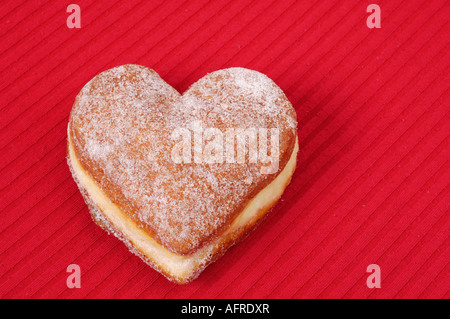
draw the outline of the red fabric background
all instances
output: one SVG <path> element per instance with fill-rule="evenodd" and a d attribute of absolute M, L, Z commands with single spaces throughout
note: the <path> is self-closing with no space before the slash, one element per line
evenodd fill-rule
<path fill-rule="evenodd" d="M 450 298 L 449 191 L 449 119 L 450 7 L 448 0 L 386 1 L 258 1 L 254 0 L 212 1 L 77 1 L 82 11 L 82 29 L 67 29 L 66 22 L 68 1 L 4 1 L 0 5 L 0 114 L 0 298 L 223 298 L 405 298 Z M 73 99 L 86 82 L 105 69 L 125 63 L 137 63 L 153 68 L 180 92 L 208 72 L 231 66 L 247 67 L 268 74 L 286 93 L 298 113 L 300 145 L 298 168 L 283 198 L 263 224 L 244 241 L 211 266 L 193 283 L 183 286 L 174 285 L 128 252 L 126 247 L 94 225 L 65 162 L 66 128 Z M 381 267 L 382 289 L 369 289 L 366 285 L 366 266 L 376 263 Z M 66 284 L 66 267 L 73 262 L 81 266 L 81 289 L 67 289 Z M 381 30 L 366 27 L 366 6 L 374 2 L 381 6 Z"/>

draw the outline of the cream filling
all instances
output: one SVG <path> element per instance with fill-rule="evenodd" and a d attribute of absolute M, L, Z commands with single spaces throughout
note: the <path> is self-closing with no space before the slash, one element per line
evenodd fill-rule
<path fill-rule="evenodd" d="M 290 158 L 282 172 L 268 185 L 257 194 L 247 205 L 241 213 L 237 216 L 228 229 L 222 235 L 208 245 L 194 253 L 189 255 L 180 255 L 170 251 L 155 240 L 147 233 L 138 227 L 136 223 L 123 213 L 120 208 L 116 205 L 107 197 L 83 168 L 75 154 L 71 140 L 68 134 L 69 148 L 69 159 L 73 170 L 80 184 L 86 191 L 90 197 L 112 225 L 125 237 L 143 254 L 156 265 L 163 269 L 172 276 L 179 278 L 186 278 L 193 274 L 201 266 L 209 259 L 209 253 L 213 251 L 226 237 L 230 232 L 238 231 L 239 228 L 255 221 L 266 213 L 267 208 L 276 202 L 280 198 L 292 175 L 295 169 L 298 149 L 298 141 L 296 140 L 295 146 Z"/>

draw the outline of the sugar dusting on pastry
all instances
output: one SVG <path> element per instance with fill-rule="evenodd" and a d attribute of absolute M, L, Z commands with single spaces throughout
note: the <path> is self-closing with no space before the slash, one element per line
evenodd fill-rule
<path fill-rule="evenodd" d="M 182 95 L 160 78 L 153 70 L 137 65 L 125 65 L 102 72 L 87 84 L 78 95 L 70 119 L 73 128 L 74 144 L 86 171 L 95 178 L 100 189 L 109 191 L 113 202 L 120 204 L 124 211 L 131 214 L 149 228 L 155 238 L 168 249 L 177 253 L 185 253 L 197 248 L 215 236 L 242 207 L 242 198 L 250 198 L 256 194 L 258 185 L 272 181 L 276 176 L 260 174 L 259 164 L 240 165 L 227 163 L 213 164 L 178 164 L 173 162 L 170 156 L 173 143 L 170 138 L 172 131 L 180 126 L 191 129 L 194 122 L 201 122 L 204 128 L 215 127 L 224 130 L 229 127 L 243 128 L 252 127 L 279 128 L 285 141 L 280 141 L 280 155 L 291 151 L 290 146 L 296 133 L 296 121 L 295 112 L 281 89 L 266 76 L 258 72 L 240 68 L 232 68 L 210 73 L 194 84 Z"/>

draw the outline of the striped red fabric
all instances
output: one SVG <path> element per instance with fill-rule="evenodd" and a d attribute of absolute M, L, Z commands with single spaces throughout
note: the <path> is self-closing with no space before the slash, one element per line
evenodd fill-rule
<path fill-rule="evenodd" d="M 66 22 L 68 1 L 4 1 L 0 5 L 0 177 L 0 298 L 450 298 L 449 140 L 450 80 L 450 6 L 447 0 L 377 1 L 381 11 L 381 29 L 367 27 L 367 6 L 375 1 L 267 1 L 245 0 L 219 1 L 76 1 L 81 10 L 81 28 L 68 28 Z M 293 179 L 278 205 L 256 231 L 206 270 L 196 281 L 184 286 L 173 284 L 128 252 L 124 245 L 94 224 L 66 165 L 66 129 L 69 113 L 75 97 L 84 84 L 100 71 L 126 63 L 136 63 L 153 68 L 169 83 L 182 92 L 208 72 L 232 66 L 254 69 L 269 75 L 286 93 L 298 113 L 300 148 L 298 167 Z M 81 288 L 69 289 L 66 283 L 70 263 L 81 266 Z M 376 263 L 381 269 L 381 288 L 369 288 L 367 266 Z"/>

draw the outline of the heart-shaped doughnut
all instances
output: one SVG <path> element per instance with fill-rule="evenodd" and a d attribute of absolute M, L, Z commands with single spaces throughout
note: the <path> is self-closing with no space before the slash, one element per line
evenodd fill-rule
<path fill-rule="evenodd" d="M 205 267 L 219 257 L 231 246 L 246 236 L 263 218 L 275 204 L 288 184 L 295 169 L 298 147 L 296 131 L 297 124 L 295 111 L 283 92 L 273 81 L 259 72 L 241 68 L 231 68 L 209 73 L 181 94 L 159 77 L 155 71 L 139 65 L 123 65 L 100 73 L 84 86 L 77 96 L 70 115 L 68 130 L 68 164 L 96 223 L 120 239 L 137 255 L 172 281 L 186 283 L 196 278 Z"/>

